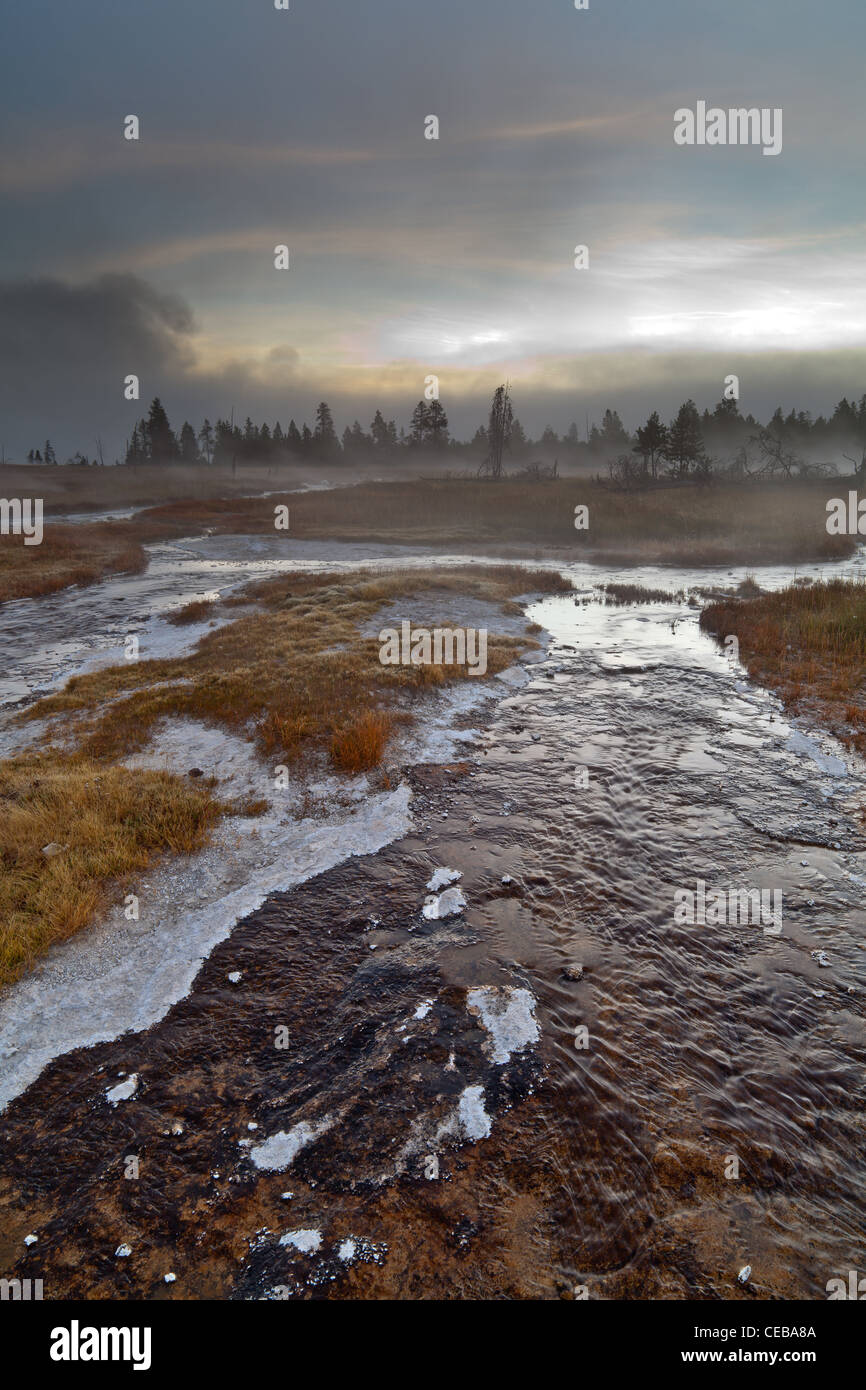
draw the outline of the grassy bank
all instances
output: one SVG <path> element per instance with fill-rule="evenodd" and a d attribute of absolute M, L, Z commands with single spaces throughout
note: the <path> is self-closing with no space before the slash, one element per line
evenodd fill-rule
<path fill-rule="evenodd" d="M 251 741 L 274 764 L 316 754 L 340 771 L 355 772 L 379 767 L 395 726 L 412 720 L 415 700 L 433 685 L 469 678 L 466 666 L 382 666 L 377 637 L 364 637 L 360 630 L 388 602 L 406 603 L 406 617 L 421 622 L 411 602 L 423 595 L 424 623 L 456 593 L 490 601 L 510 613 L 519 612 L 512 597 L 531 590 L 566 592 L 571 585 L 554 572 L 475 566 L 452 570 L 343 575 L 283 575 L 257 584 L 212 609 L 229 622 L 204 637 L 190 656 L 123 664 L 74 678 L 62 690 L 22 711 L 18 719 L 54 718 L 52 737 L 73 751 L 32 752 L 0 765 L 0 986 L 11 981 L 55 942 L 78 932 L 111 899 L 117 901 L 125 882 L 161 852 L 189 852 L 205 842 L 209 830 L 227 810 L 255 813 L 262 803 L 240 807 L 219 802 L 207 780 L 119 767 L 119 760 L 146 745 L 159 719 L 184 716 L 220 726 Z M 489 634 L 487 676 L 511 664 L 534 640 Z"/>
<path fill-rule="evenodd" d="M 383 735 L 398 711 L 398 696 L 450 680 L 468 679 L 467 668 L 454 665 L 382 666 L 376 637 L 361 637 L 359 628 L 387 602 L 431 591 L 452 592 L 501 603 L 526 590 L 565 591 L 571 586 L 556 573 L 504 566 L 347 575 L 291 573 L 253 585 L 213 610 L 217 614 L 254 601 L 258 609 L 205 636 L 191 656 L 122 664 L 71 679 L 63 690 L 30 706 L 22 717 L 33 718 L 66 713 L 75 717 L 78 738 L 88 755 L 114 759 L 145 745 L 155 722 L 168 715 L 185 716 L 215 723 L 252 739 L 262 753 L 292 758 L 307 750 L 330 748 L 335 765 L 346 766 L 352 756 L 343 749 L 370 746 L 372 767 L 379 759 L 371 754 L 382 743 L 371 732 L 376 721 Z M 491 635 L 488 644 L 488 675 L 503 669 L 528 645 L 518 639 Z"/>
<path fill-rule="evenodd" d="M 855 538 L 827 535 L 825 503 L 840 489 L 838 479 L 745 486 L 669 487 L 642 493 L 620 493 L 594 482 L 572 478 L 538 484 L 508 477 L 497 483 L 457 478 L 381 482 L 270 497 L 213 496 L 219 480 L 207 477 L 209 496 L 184 496 L 144 510 L 130 520 L 71 526 L 48 519 L 41 546 L 25 546 L 21 537 L 0 537 L 0 600 L 50 593 L 71 584 L 90 584 L 118 571 L 141 571 L 147 564 L 144 544 L 211 531 L 220 534 L 262 534 L 297 539 L 413 544 L 481 553 L 536 552 L 611 564 L 754 565 L 843 558 L 855 552 Z M 178 493 L 189 470 L 166 468 L 163 497 Z M 275 507 L 289 507 L 290 530 L 275 531 Z M 575 530 L 575 506 L 589 507 L 589 529 Z"/>
<path fill-rule="evenodd" d="M 270 498 L 176 502 L 146 510 L 137 520 L 139 537 L 153 539 L 196 533 L 206 527 L 218 533 L 281 533 L 290 538 L 417 544 L 497 551 L 510 544 L 564 550 L 570 558 L 586 558 L 613 563 L 755 564 L 839 558 L 854 553 L 853 538 L 827 535 L 825 501 L 838 492 L 838 481 L 792 482 L 781 485 L 674 487 L 639 493 L 617 493 L 595 482 L 566 478 L 541 484 L 507 478 L 495 483 L 466 478 L 366 483 L 347 488 Z M 274 532 L 274 506 L 281 502 L 290 507 L 290 531 Z M 589 507 L 589 529 L 575 530 L 575 506 Z"/>
<path fill-rule="evenodd" d="M 107 903 L 109 883 L 115 885 L 115 896 L 132 872 L 144 870 L 161 851 L 188 852 L 199 847 L 222 809 L 210 790 L 164 773 L 111 767 L 84 756 L 61 757 L 36 754 L 0 763 L 0 987 L 13 981 L 54 943 L 74 935 Z"/>
<path fill-rule="evenodd" d="M 25 545 L 23 536 L 3 535 L 0 539 L 0 602 L 52 593 L 71 585 L 90 585 L 116 572 L 142 572 L 148 563 L 146 553 L 128 526 L 123 523 L 99 523 L 80 525 L 65 525 L 46 520 L 41 545 Z"/>
<path fill-rule="evenodd" d="M 721 640 L 731 634 L 738 638 L 741 658 L 753 680 L 776 691 L 790 710 L 814 716 L 849 746 L 866 755 L 866 583 L 836 580 L 818 583 L 798 583 L 778 592 L 708 604 L 701 616 L 701 626 Z"/>

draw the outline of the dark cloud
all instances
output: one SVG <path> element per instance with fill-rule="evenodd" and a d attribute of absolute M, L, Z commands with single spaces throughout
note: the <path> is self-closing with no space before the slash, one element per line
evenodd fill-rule
<path fill-rule="evenodd" d="M 195 326 L 191 309 L 179 296 L 163 293 L 133 275 L 103 275 L 87 284 L 72 285 L 48 278 L 0 283 L 0 414 L 7 453 L 20 454 L 50 436 L 61 454 L 79 448 L 92 453 L 94 437 L 100 435 L 111 449 L 128 434 L 142 404 L 124 400 L 124 377 L 137 374 L 145 400 L 162 392 L 188 370 L 193 360 L 189 340 Z"/>

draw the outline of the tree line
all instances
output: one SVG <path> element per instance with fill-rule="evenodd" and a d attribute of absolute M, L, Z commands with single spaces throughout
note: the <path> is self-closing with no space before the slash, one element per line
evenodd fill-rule
<path fill-rule="evenodd" d="M 529 471 L 559 461 L 606 465 L 611 481 L 624 486 L 646 484 L 663 479 L 700 480 L 720 471 L 733 476 L 803 475 L 817 471 L 833 471 L 836 464 L 817 460 L 822 452 L 844 453 L 857 471 L 866 474 L 866 392 L 857 403 L 843 397 L 830 416 L 777 408 L 766 424 L 740 411 L 737 400 L 724 399 L 702 412 L 688 399 L 667 424 L 656 410 L 631 435 L 615 409 L 606 408 L 600 424 L 586 422 L 582 437 L 576 421 L 561 436 L 549 425 L 536 440 L 528 436 L 513 411 L 509 383 L 502 383 L 494 393 L 486 425 L 480 425 L 471 438 L 462 442 L 451 435 L 447 413 L 439 400 L 420 400 L 412 411 L 408 431 L 377 409 L 367 431 L 357 419 L 339 437 L 330 406 L 324 400 L 317 405 L 312 426 L 291 419 L 285 431 L 280 422 L 256 424 L 248 416 L 242 425 L 230 419 L 204 420 L 198 430 L 187 420 L 176 434 L 159 397 L 153 399 L 147 415 L 137 422 L 125 450 L 125 463 L 172 462 L 223 466 L 252 461 L 337 460 L 342 457 L 399 457 L 407 452 L 447 454 L 471 462 L 479 472 L 496 479 L 510 462 Z M 57 464 L 54 448 L 49 442 L 27 454 L 28 462 Z M 101 445 L 93 461 L 79 452 L 66 462 L 74 464 L 103 463 Z"/>

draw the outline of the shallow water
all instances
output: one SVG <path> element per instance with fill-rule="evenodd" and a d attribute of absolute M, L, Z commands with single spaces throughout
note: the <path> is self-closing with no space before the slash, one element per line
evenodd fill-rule
<path fill-rule="evenodd" d="M 162 1264 L 179 1270 L 175 1296 L 361 1296 L 558 1297 L 584 1285 L 593 1297 L 825 1297 L 826 1281 L 866 1265 L 866 1181 L 861 1154 L 866 1046 L 866 844 L 863 837 L 864 769 L 831 740 L 785 719 L 776 700 L 751 686 L 701 631 L 687 602 L 612 608 L 600 602 L 596 582 L 622 577 L 575 565 L 578 594 L 541 599 L 528 612 L 552 636 L 548 656 L 499 704 L 470 759 L 448 771 L 412 772 L 414 829 L 376 854 L 339 866 L 253 911 L 206 960 L 190 995 L 149 1030 L 58 1059 L 5 1113 L 1 1130 L 8 1259 L 17 1258 L 25 1225 L 41 1233 L 24 1262 L 51 1285 L 93 1296 L 161 1296 Z M 15 656 L 6 675 L 29 687 L 51 641 L 45 605 L 52 604 L 70 645 L 55 659 L 55 674 L 115 637 L 113 599 L 124 596 L 142 616 L 280 566 L 426 562 L 421 552 L 293 544 L 277 558 L 274 543 L 224 537 L 157 548 L 152 573 L 31 605 L 32 660 Z M 781 935 L 758 923 L 676 924 L 673 895 L 701 881 L 710 889 L 757 888 L 782 894 Z M 434 868 L 459 870 L 466 912 L 441 921 L 421 915 Z M 743 573 L 641 569 L 627 578 L 662 589 L 735 582 Z M 473 1003 L 493 997 L 512 1024 L 513 1046 L 498 1047 Z M 114 1107 L 103 1098 L 120 1071 L 141 1077 L 139 1097 Z M 119 1154 L 147 1154 L 147 1178 L 118 1188 Z M 275 1173 L 255 1158 L 267 1140 L 294 1158 Z M 135 1249 L 121 1270 L 107 1257 L 123 1238 Z M 24 607 L 0 620 L 20 644 Z M 760 571 L 764 587 L 789 581 L 788 568 Z M 92 1252 L 71 1272 L 63 1252 L 71 1246 Z M 800 574 L 852 572 L 849 565 L 800 567 Z M 744 1263 L 754 1267 L 750 1294 L 735 1284 Z M 318 1231 L 322 1242 L 287 1240 L 292 1230 Z M 285 1050 L 272 1045 L 277 1025 L 288 1029 Z M 357 1243 L 352 1261 L 337 1254 L 349 1237 Z"/>

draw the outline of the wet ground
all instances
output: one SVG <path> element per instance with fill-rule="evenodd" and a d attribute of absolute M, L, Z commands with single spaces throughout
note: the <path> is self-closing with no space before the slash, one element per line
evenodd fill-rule
<path fill-rule="evenodd" d="M 866 1266 L 862 1141 L 866 1034 L 865 769 L 814 730 L 788 723 L 774 699 L 753 688 L 697 628 L 697 610 L 684 601 L 620 608 L 603 604 L 588 566 L 574 567 L 579 593 L 542 600 L 528 612 L 551 636 L 548 657 L 498 703 L 463 761 L 405 768 L 413 827 L 376 853 L 350 859 L 266 901 L 211 950 L 188 994 L 147 1029 L 57 1057 L 0 1117 L 0 1271 L 43 1278 L 46 1298 L 429 1298 L 807 1298 L 824 1299 L 828 1280 Z M 674 896 L 701 883 L 720 891 L 749 887 L 782 894 L 781 934 L 759 921 L 676 922 Z M 181 560 L 187 588 L 236 581 L 231 537 Z M 169 560 L 162 572 L 135 578 L 144 615 L 169 598 Z M 628 578 L 675 591 L 711 578 L 653 569 Z M 104 606 L 88 632 L 90 650 L 105 640 L 112 584 L 80 595 Z M 784 583 L 788 573 L 766 571 L 761 583 Z M 746 1263 L 753 1273 L 745 1289 L 735 1279 Z"/>

